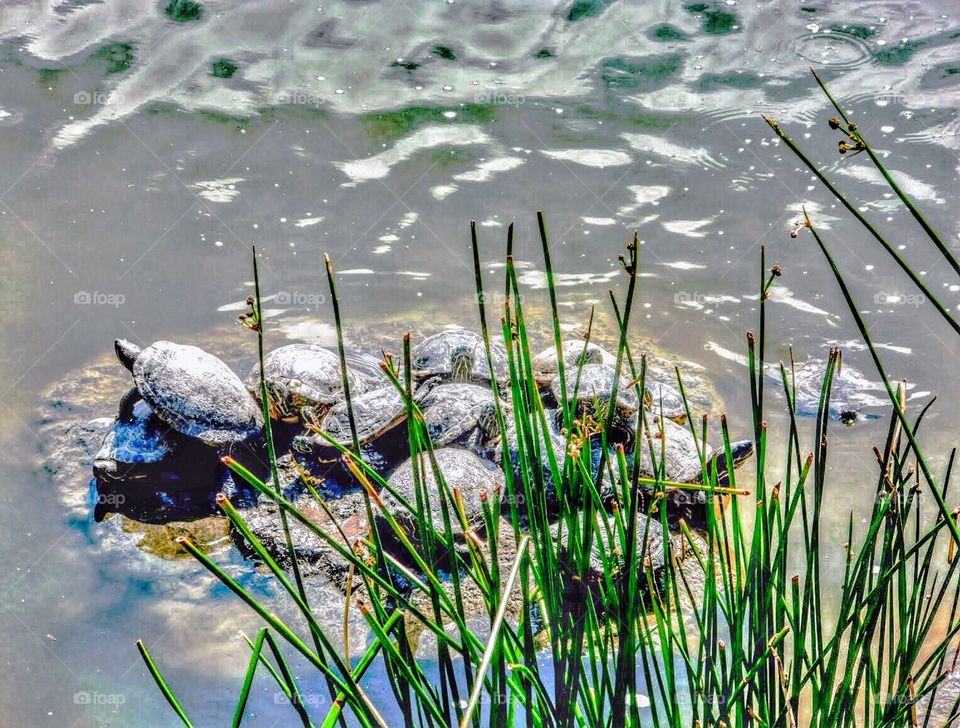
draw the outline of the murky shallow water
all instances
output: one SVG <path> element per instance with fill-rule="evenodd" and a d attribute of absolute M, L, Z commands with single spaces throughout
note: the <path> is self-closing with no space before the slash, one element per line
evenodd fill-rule
<path fill-rule="evenodd" d="M 951 307 L 960 301 L 938 259 L 862 157 L 839 161 L 825 119 L 831 114 L 806 69 L 816 66 L 939 229 L 956 244 L 960 227 L 953 203 L 958 188 L 960 20 L 950 2 L 622 4 L 618 3 L 362 3 L 210 2 L 199 21 L 174 23 L 156 2 L 5 4 L 0 10 L 0 234 L 3 254 L 2 508 L 4 667 L 0 714 L 6 724 L 163 724 L 170 713 L 142 670 L 133 642 L 144 637 L 198 723 L 215 723 L 241 680 L 246 648 L 232 636 L 258 622 L 191 564 L 147 555 L 90 516 L 83 469 L 51 472 L 50 390 L 109 353 L 112 339 L 201 341 L 230 321 L 249 289 L 249 245 L 260 249 L 275 341 L 329 337 L 331 320 L 320 256 L 329 251 L 339 272 L 343 308 L 356 336 L 393 340 L 403 328 L 475 321 L 467 221 L 476 218 L 493 282 L 510 220 L 518 221 L 517 259 L 532 302 L 544 295 L 534 210 L 546 212 L 567 326 L 579 327 L 610 286 L 622 294 L 616 256 L 634 227 L 643 241 L 636 333 L 710 379 L 739 437 L 748 433 L 746 377 L 734 354 L 744 351 L 744 331 L 755 326 L 760 243 L 785 271 L 770 307 L 770 357 L 822 358 L 830 344 L 844 345 L 846 362 L 875 380 L 840 296 L 811 240 L 787 235 L 804 203 L 826 231 L 893 373 L 941 396 L 926 425 L 927 452 L 942 454 L 953 444 L 953 410 L 960 395 L 955 343 L 927 303 L 914 299 L 894 267 L 771 136 L 759 113 L 771 114 L 840 180 Z M 886 413 L 835 433 L 830 515 L 839 534 L 850 508 L 862 507 L 873 491 L 869 447 L 886 432 Z M 125 385 L 121 376 L 89 386 L 87 405 L 109 417 Z M 264 724 L 289 715 L 266 691 L 253 704 Z M 247 367 L 250 342 L 238 329 L 222 345 Z M 269 590 L 226 545 L 222 558 L 260 590 Z M 78 690 L 99 704 L 77 705 Z"/>

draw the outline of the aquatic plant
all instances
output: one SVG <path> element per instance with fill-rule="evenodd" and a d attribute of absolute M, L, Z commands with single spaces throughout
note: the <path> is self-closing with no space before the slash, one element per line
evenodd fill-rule
<path fill-rule="evenodd" d="M 202 17 L 203 11 L 202 5 L 194 0 L 170 0 L 164 11 L 168 18 L 176 22 L 186 22 L 198 20 Z"/>
<path fill-rule="evenodd" d="M 654 477 L 641 477 L 638 461 L 612 442 L 613 408 L 586 415 L 566 403 L 581 382 L 582 358 L 565 369 L 549 241 L 543 217 L 537 215 L 559 368 L 565 445 L 562 459 L 553 452 L 547 415 L 535 384 L 524 302 L 513 261 L 513 225 L 508 229 L 502 311 L 489 310 L 476 225 L 470 227 L 480 328 L 490 357 L 491 328 L 499 319 L 510 375 L 500 391 L 491 365 L 500 432 L 516 432 L 514 453 L 505 452 L 505 490 L 483 499 L 483 529 L 469 527 L 457 483 L 445 481 L 414 397 L 409 335 L 403 339 L 401 357 L 384 361 L 385 372 L 405 400 L 417 498 L 401 503 L 415 519 L 417 545 L 379 495 L 392 487 L 362 458 L 355 433 L 350 447 L 331 442 L 363 489 L 370 524 L 376 510 L 404 552 L 402 560 L 383 547 L 376 527 L 360 546 L 320 528 L 281 495 L 269 425 L 266 433 L 273 477 L 268 484 L 227 457 L 232 472 L 279 506 L 293 567 L 291 579 L 257 539 L 227 497 L 218 500 L 223 512 L 300 611 L 310 632 L 309 643 L 187 539 L 181 545 L 263 619 L 236 706 L 232 724 L 240 725 L 253 680 L 261 669 L 279 686 L 304 726 L 313 723 L 280 644 L 296 652 L 324 676 L 332 701 L 321 725 L 346 724 L 346 711 L 358 725 L 389 725 L 532 726 L 920 726 L 957 654 L 949 648 L 960 633 L 957 511 L 946 506 L 955 449 L 943 474 L 936 478 L 919 444 L 918 432 L 930 403 L 911 417 L 906 409 L 905 385 L 889 381 L 861 313 L 829 248 L 806 215 L 798 232 L 811 235 L 834 276 L 890 396 L 893 415 L 883 445 L 875 449 L 874 498 L 869 513 L 850 514 L 843 544 L 833 543 L 822 531 L 822 512 L 829 507 L 830 398 L 842 354 L 834 348 L 827 359 L 811 443 L 804 448 L 797 413 L 792 360 L 779 363 L 787 435 L 781 464 L 768 461 L 768 329 L 767 294 L 780 268 L 760 259 L 758 329 L 745 337 L 756 466 L 748 492 L 705 456 L 711 422 L 692 416 L 679 370 L 677 379 L 701 462 L 703 484 L 676 484 L 665 479 L 665 446 L 655 420 L 642 410 L 637 436 L 646 439 L 656 462 Z M 307 602 L 286 523 L 291 518 L 313 532 L 351 564 L 373 641 L 357 661 L 336 652 Z M 627 285 L 622 301 L 610 296 L 619 331 L 612 394 L 621 386 L 643 394 L 648 361 L 631 347 L 628 336 L 640 262 L 636 235 L 620 258 Z M 382 658 L 396 704 L 373 706 L 361 687 L 363 674 L 374 660 Z M 404 624 L 416 620 L 437 639 L 436 672 L 427 673 L 417 661 Z M 702 523 L 668 521 L 669 501 L 695 490 L 708 495 Z M 898 262 L 898 254 L 770 119 L 774 129 Z M 326 264 L 348 407 L 350 403 L 341 314 L 332 264 Z M 462 596 L 468 581 L 483 593 L 485 636 L 477 635 Z M 138 644 L 149 671 L 184 725 L 191 721 L 142 643 Z M 247 324 L 257 332 L 261 363 L 264 350 L 259 283 L 254 254 L 255 294 Z M 821 572 L 830 562 L 843 570 L 839 593 L 825 597 Z M 718 427 L 727 463 L 732 461 L 728 422 L 721 416 Z M 439 512 L 428 506 L 427 473 L 438 483 Z M 841 112 L 850 143 L 870 148 Z M 930 522 L 923 495 L 929 490 L 939 512 Z M 454 523 L 465 536 L 466 549 L 454 548 Z M 945 718 L 948 724 L 960 715 L 959 695 Z M 666 536 L 654 547 L 647 537 L 658 526 Z M 311 482 L 303 485 L 326 511 L 327 506 Z M 508 613 L 508 603 L 519 593 L 520 610 Z M 585 579 L 594 564 L 600 564 L 598 579 Z M 557 504 L 547 504 L 546 492 L 553 486 Z"/>

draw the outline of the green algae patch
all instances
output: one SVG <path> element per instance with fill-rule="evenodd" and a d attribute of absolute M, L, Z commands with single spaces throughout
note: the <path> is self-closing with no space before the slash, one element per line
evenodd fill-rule
<path fill-rule="evenodd" d="M 234 75 L 238 68 L 237 64 L 230 60 L 225 58 L 221 58 L 213 62 L 211 72 L 212 75 L 219 78 L 229 79 Z"/>
<path fill-rule="evenodd" d="M 176 22 L 187 22 L 199 20 L 202 16 L 203 12 L 202 6 L 198 3 L 191 0 L 170 0 L 164 11 L 168 18 Z"/>
<path fill-rule="evenodd" d="M 428 123 L 451 123 L 443 114 L 450 108 L 412 107 L 403 110 L 369 114 L 361 119 L 361 124 L 374 139 L 381 142 L 388 142 L 399 138 Z M 495 119 L 496 109 L 492 105 L 468 104 L 452 108 L 457 113 L 456 122 L 464 123 L 485 124 Z"/>
<path fill-rule="evenodd" d="M 665 23 L 651 28 L 646 35 L 651 39 L 658 42 L 666 42 L 683 41 L 687 38 L 685 34 L 673 25 Z"/>
<path fill-rule="evenodd" d="M 702 28 L 705 33 L 717 35 L 728 34 L 739 30 L 739 17 L 725 9 L 716 2 L 710 3 L 692 3 L 684 6 L 684 9 L 691 13 L 702 16 Z"/>
<path fill-rule="evenodd" d="M 567 15 L 567 20 L 571 22 L 575 22 L 587 17 L 592 17 L 600 14 L 611 4 L 613 0 L 578 0 L 571 5 Z"/>
<path fill-rule="evenodd" d="M 92 57 L 96 60 L 106 64 L 106 74 L 112 74 L 123 73 L 129 69 L 136 59 L 133 50 L 133 46 L 128 43 L 119 42 L 105 45 L 96 50 Z"/>
<path fill-rule="evenodd" d="M 601 65 L 601 78 L 606 87 L 646 91 L 657 89 L 667 84 L 682 65 L 682 58 L 678 53 L 637 58 L 616 57 L 603 61 Z"/>

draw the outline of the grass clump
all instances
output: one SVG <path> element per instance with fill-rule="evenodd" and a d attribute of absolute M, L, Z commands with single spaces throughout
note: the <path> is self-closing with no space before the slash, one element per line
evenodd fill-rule
<path fill-rule="evenodd" d="M 732 456 L 727 418 L 715 425 L 685 408 L 702 470 L 701 484 L 674 484 L 665 479 L 667 450 L 655 418 L 642 409 L 636 436 L 649 442 L 654 475 L 642 475 L 639 461 L 613 439 L 613 407 L 589 417 L 565 403 L 579 389 L 582 361 L 565 363 L 547 227 L 538 216 L 553 335 L 559 363 L 563 449 L 554 451 L 550 420 L 532 376 L 531 342 L 513 255 L 513 225 L 508 228 L 502 309 L 489 310 L 476 225 L 470 227 L 480 328 L 489 360 L 492 331 L 503 336 L 510 374 L 503 383 L 489 369 L 500 432 L 511 432 L 503 493 L 483 500 L 483 528 L 470 528 L 456 483 L 444 480 L 412 391 L 410 337 L 403 338 L 401 357 L 384 361 L 386 375 L 405 399 L 417 499 L 400 505 L 417 523 L 418 547 L 378 495 L 390 485 L 361 457 L 354 421 L 352 445 L 338 445 L 344 464 L 362 485 L 370 523 L 376 511 L 405 552 L 402 559 L 383 548 L 377 528 L 363 541 L 369 560 L 311 522 L 277 490 L 227 458 L 235 475 L 278 504 L 285 525 L 293 518 L 347 558 L 362 582 L 363 612 L 374 639 L 356 661 L 339 655 L 310 610 L 290 540 L 291 576 L 278 566 L 225 496 L 218 504 L 301 613 L 309 638 L 302 637 L 186 538 L 182 546 L 263 619 L 236 706 L 234 726 L 242 720 L 252 683 L 258 674 L 282 688 L 300 722 L 361 725 L 448 726 L 752 726 L 919 726 L 957 655 L 952 646 L 960 635 L 957 513 L 948 506 L 955 450 L 944 473 L 935 476 L 917 438 L 928 406 L 908 414 L 904 384 L 889 381 L 860 311 L 814 221 L 805 216 L 801 226 L 821 251 L 890 396 L 892 417 L 870 478 L 874 498 L 868 513 L 850 514 L 841 545 L 822 532 L 823 513 L 830 506 L 830 404 L 833 381 L 843 361 L 837 348 L 828 354 L 810 443 L 798 422 L 793 361 L 770 363 L 766 297 L 780 267 L 768 267 L 761 249 L 758 327 L 746 335 L 747 379 L 756 462 L 747 490 L 707 456 L 706 441 L 719 441 L 729 463 Z M 611 294 L 618 342 L 610 400 L 621 387 L 645 392 L 646 358 L 628 344 L 640 262 L 636 235 L 620 257 L 627 290 L 620 301 Z M 295 651 L 324 677 L 332 700 L 324 716 L 310 716 L 280 645 Z M 779 371 L 786 431 L 783 461 L 768 460 L 769 370 Z M 416 661 L 403 623 L 413 619 L 437 638 L 435 672 Z M 668 500 L 683 490 L 701 490 L 707 497 L 700 524 L 672 520 Z M 394 701 L 374 707 L 360 686 L 364 670 L 382 658 Z M 341 315 L 333 267 L 326 265 L 348 408 L 352 420 Z M 485 637 L 471 629 L 461 590 L 470 583 L 483 593 Z M 138 644 L 149 671 L 184 725 L 190 720 L 142 643 Z M 251 320 L 263 355 L 259 281 L 254 257 L 256 291 Z M 828 563 L 841 570 L 840 588 L 827 595 L 823 577 Z M 516 552 L 507 562 L 497 557 L 502 533 L 514 537 Z M 838 107 L 849 143 L 871 149 Z M 655 524 L 670 535 L 651 548 L 648 535 Z M 960 695 L 937 726 L 960 717 Z M 454 547 L 453 524 L 466 535 L 466 549 Z M 507 601 L 519 594 L 520 613 L 508 618 Z M 799 155 L 800 151 L 772 119 L 771 127 Z M 840 195 L 813 163 L 802 157 L 834 194 Z M 588 583 L 582 576 L 598 563 L 599 578 Z M 399 586 L 401 573 L 421 600 Z M 424 486 L 429 472 L 438 486 L 432 494 Z M 277 479 L 268 423 L 267 443 Z M 439 512 L 429 507 L 429 498 L 440 499 Z M 936 511 L 923 506 L 928 492 Z"/>

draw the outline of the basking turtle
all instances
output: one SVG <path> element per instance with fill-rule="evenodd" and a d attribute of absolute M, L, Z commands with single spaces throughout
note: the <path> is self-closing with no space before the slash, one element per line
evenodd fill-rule
<path fill-rule="evenodd" d="M 831 418 L 849 426 L 854 424 L 860 419 L 875 419 L 879 417 L 878 413 L 865 411 L 869 409 L 883 409 L 891 406 L 883 383 L 870 380 L 851 365 L 845 363 L 835 370 L 830 391 L 829 414 Z M 797 414 L 803 416 L 815 416 L 818 412 L 826 361 L 819 359 L 812 359 L 796 365 L 793 377 L 795 388 Z M 778 371 L 776 375 L 777 389 L 782 392 L 782 382 Z M 914 387 L 909 383 L 908 389 Z"/>
<path fill-rule="evenodd" d="M 392 383 L 350 398 L 360 447 L 370 445 L 405 422 L 407 414 L 404 398 Z M 347 403 L 343 401 L 331 407 L 319 425 L 310 428 L 324 433 L 343 446 L 349 447 L 352 442 L 352 434 Z M 319 462 L 334 462 L 340 458 L 340 451 L 317 432 L 308 430 L 305 434 L 295 437 L 293 441 L 294 450 Z"/>
<path fill-rule="evenodd" d="M 599 346 L 584 340 L 570 339 L 562 342 L 561 349 L 565 367 L 575 369 L 581 364 L 604 364 L 611 367 L 615 365 L 617 359 L 611 354 Z M 535 379 L 540 386 L 549 385 L 559 373 L 559 360 L 555 345 L 545 349 L 534 357 L 531 362 Z"/>
<path fill-rule="evenodd" d="M 131 420 L 136 397 L 142 398 L 159 418 L 182 434 L 196 438 L 213 447 L 228 448 L 260 433 L 262 429 L 262 416 L 256 402 L 250 395 L 239 378 L 218 358 L 197 347 L 159 341 L 144 349 L 124 339 L 115 341 L 115 350 L 119 360 L 132 372 L 136 388 L 136 396 L 129 394 L 121 404 L 120 420 Z"/>
<path fill-rule="evenodd" d="M 679 390 L 669 384 L 645 379 L 644 406 L 648 410 L 661 415 L 681 425 L 685 423 L 687 414 L 683 398 Z"/>
<path fill-rule="evenodd" d="M 496 465 L 479 457 L 471 451 L 460 448 L 442 448 L 434 451 L 439 470 L 451 493 L 455 487 L 460 490 L 467 524 L 479 537 L 483 537 L 483 499 L 488 494 L 494 498 L 502 489 L 505 481 L 503 473 Z M 399 466 L 388 480 L 389 489 L 384 489 L 380 496 L 385 506 L 407 533 L 415 546 L 422 545 L 424 534 L 419 533 L 417 516 L 409 510 L 397 496 L 402 497 L 412 508 L 416 508 L 417 497 L 412 458 Z M 429 458 L 425 454 L 421 459 L 421 481 L 426 492 L 428 501 L 424 516 L 428 514 L 435 530 L 442 535 L 444 531 L 444 522 L 438 484 Z M 380 512 L 374 516 L 385 543 L 400 556 L 407 556 L 404 547 L 400 545 L 391 527 Z M 448 500 L 448 510 L 455 547 L 459 551 L 466 549 L 464 532 L 452 502 Z"/>
<path fill-rule="evenodd" d="M 645 477 L 654 477 L 656 466 L 663 460 L 666 481 L 683 483 L 700 483 L 703 479 L 703 470 L 697 450 L 697 444 L 690 430 L 666 418 L 652 418 L 648 423 L 651 433 L 642 435 L 639 449 L 640 465 L 640 474 Z M 731 442 L 732 463 L 728 463 L 723 448 L 715 450 L 707 443 L 704 449 L 708 474 L 716 470 L 719 486 L 727 486 L 730 472 L 742 466 L 753 454 L 753 443 L 749 440 Z M 669 503 L 674 512 L 680 507 L 701 506 L 707 504 L 707 492 L 694 490 L 679 490 L 669 493 Z M 678 515 L 690 515 L 688 511 Z"/>
<path fill-rule="evenodd" d="M 415 379 L 422 380 L 437 376 L 456 382 L 469 382 L 490 383 L 490 372 L 483 338 L 477 333 L 462 329 L 450 329 L 428 337 L 416 345 L 413 350 L 411 366 Z M 495 378 L 500 382 L 508 377 L 506 352 L 498 345 L 491 342 L 491 354 Z"/>
<path fill-rule="evenodd" d="M 434 447 L 438 448 L 457 443 L 464 444 L 480 453 L 485 452 L 495 444 L 500 435 L 496 414 L 496 405 L 493 392 L 489 388 L 470 383 L 448 383 L 430 387 L 429 382 L 424 385 L 430 389 L 424 394 L 417 393 L 418 403 L 423 415 L 426 428 Z"/>
<path fill-rule="evenodd" d="M 585 571 L 580 563 L 567 563 L 567 553 L 570 543 L 570 530 L 561 530 L 561 524 L 554 524 L 551 528 L 551 535 L 560 542 L 561 565 L 571 573 L 582 579 L 596 599 L 599 591 L 605 589 L 607 576 L 616 581 L 626 576 L 626 554 L 620 539 L 616 518 L 608 515 L 602 511 L 595 511 L 595 521 L 592 530 L 591 552 L 589 562 Z M 664 553 L 664 532 L 660 523 L 642 513 L 637 512 L 634 546 L 636 554 L 635 563 L 640 574 L 637 583 L 643 593 L 648 592 L 648 582 L 644 575 L 649 570 L 656 585 L 660 586 L 665 566 Z M 673 542 L 671 546 L 676 549 L 677 544 Z"/>
<path fill-rule="evenodd" d="M 277 419 L 294 424 L 301 419 L 301 412 L 306 408 L 311 408 L 314 417 L 322 417 L 327 409 L 344 398 L 342 370 L 339 355 L 316 344 L 297 343 L 284 346 L 270 352 L 264 358 L 264 377 L 269 398 L 271 419 Z M 260 367 L 256 363 L 246 379 L 247 388 L 260 401 Z M 351 395 L 360 395 L 366 388 L 364 380 L 348 367 L 347 374 Z"/>
<path fill-rule="evenodd" d="M 586 364 L 579 369 L 571 367 L 565 371 L 568 402 L 575 406 L 576 417 L 592 417 L 600 427 L 605 424 L 608 404 L 613 386 L 615 368 L 602 364 Z M 627 449 L 631 448 L 636 428 L 637 412 L 639 408 L 639 402 L 634 388 L 626 388 L 627 380 L 620 374 L 615 405 L 616 409 L 613 422 L 613 430 L 608 436 L 608 441 L 624 443 Z M 553 398 L 558 405 L 561 401 L 560 377 L 556 376 L 551 383 L 550 390 Z"/>

